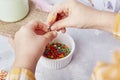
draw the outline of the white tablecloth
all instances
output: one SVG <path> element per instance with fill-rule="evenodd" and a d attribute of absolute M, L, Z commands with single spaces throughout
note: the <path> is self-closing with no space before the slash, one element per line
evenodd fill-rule
<path fill-rule="evenodd" d="M 42 65 L 40 61 L 38 63 L 36 71 L 36 76 L 37 80 L 89 80 L 90 76 L 92 72 L 96 62 L 99 61 L 103 61 L 110 62 L 112 59 L 112 55 L 113 51 L 120 48 L 120 41 L 119 41 L 115 38 L 109 33 L 103 32 L 96 30 L 88 30 L 72 29 L 68 29 L 67 32 L 68 33 L 72 36 L 75 41 L 76 45 L 76 46 L 73 58 L 70 64 L 66 67 L 62 69 L 58 70 L 50 70 L 46 68 Z M 14 59 L 14 54 L 11 48 L 8 43 L 8 41 L 6 37 L 0 36 L 0 69 L 4 69 L 9 71 Z"/>

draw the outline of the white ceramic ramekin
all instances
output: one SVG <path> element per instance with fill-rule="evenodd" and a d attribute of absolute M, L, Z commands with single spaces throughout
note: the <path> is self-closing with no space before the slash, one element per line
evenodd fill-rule
<path fill-rule="evenodd" d="M 42 56 L 40 60 L 41 60 L 42 64 L 46 67 L 50 69 L 54 69 L 55 70 L 63 68 L 69 64 L 72 58 L 74 51 L 75 47 L 75 43 L 71 36 L 69 34 L 65 33 L 66 34 L 59 33 L 57 37 L 53 42 L 59 42 L 63 43 L 69 47 L 71 52 L 70 53 L 69 55 L 63 58 L 59 59 L 50 59 L 43 56 Z"/>

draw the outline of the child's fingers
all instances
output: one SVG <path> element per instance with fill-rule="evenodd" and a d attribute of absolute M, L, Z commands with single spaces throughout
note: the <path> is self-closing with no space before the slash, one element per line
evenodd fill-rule
<path fill-rule="evenodd" d="M 28 28 L 26 29 L 34 30 L 36 26 L 37 27 L 39 23 L 37 20 L 33 20 L 27 23 L 27 24 L 22 27 L 24 28 Z"/>
<path fill-rule="evenodd" d="M 27 28 L 27 30 L 29 30 L 33 32 L 37 29 L 45 31 L 47 31 L 47 25 L 46 25 L 43 23 L 36 20 L 33 20 L 29 22 L 24 26 L 23 27 L 23 28 Z"/>
<path fill-rule="evenodd" d="M 61 31 L 63 33 L 67 32 L 66 31 L 66 28 L 62 28 Z"/>
<path fill-rule="evenodd" d="M 57 32 L 56 31 L 53 31 L 49 32 L 43 35 L 43 36 L 46 40 L 46 41 L 50 42 L 57 36 Z"/>
<path fill-rule="evenodd" d="M 14 39 L 15 38 L 10 36 L 9 38 L 9 42 L 12 48 L 15 48 Z"/>

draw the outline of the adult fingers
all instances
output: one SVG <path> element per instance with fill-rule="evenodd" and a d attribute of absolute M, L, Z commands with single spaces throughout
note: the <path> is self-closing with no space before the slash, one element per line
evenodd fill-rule
<path fill-rule="evenodd" d="M 51 30 L 59 30 L 66 27 L 70 27 L 71 25 L 71 23 L 69 18 L 65 18 L 56 22 L 52 25 Z"/>
<path fill-rule="evenodd" d="M 65 5 L 64 7 L 64 3 L 60 3 L 60 4 L 55 5 L 52 9 L 47 18 L 47 24 L 52 25 L 56 20 L 58 16 L 56 15 L 59 13 L 67 11 L 66 10 Z"/>

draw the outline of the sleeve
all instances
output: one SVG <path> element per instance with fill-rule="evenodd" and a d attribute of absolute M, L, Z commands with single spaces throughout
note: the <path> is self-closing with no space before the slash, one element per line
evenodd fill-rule
<path fill-rule="evenodd" d="M 120 12 L 120 0 L 116 0 L 116 3 L 114 12 Z"/>
<path fill-rule="evenodd" d="M 113 31 L 113 33 L 117 39 L 118 38 L 120 41 L 120 13 L 118 13 L 115 18 L 114 26 Z"/>
<path fill-rule="evenodd" d="M 20 68 L 16 68 L 18 69 L 13 69 L 9 72 L 6 80 L 35 80 L 34 74 L 30 71 L 31 70 Z"/>
<path fill-rule="evenodd" d="M 94 8 L 98 9 L 99 10 L 107 11 L 112 12 L 119 12 L 120 10 L 120 0 L 98 0 L 100 1 L 96 0 L 88 0 Z"/>

